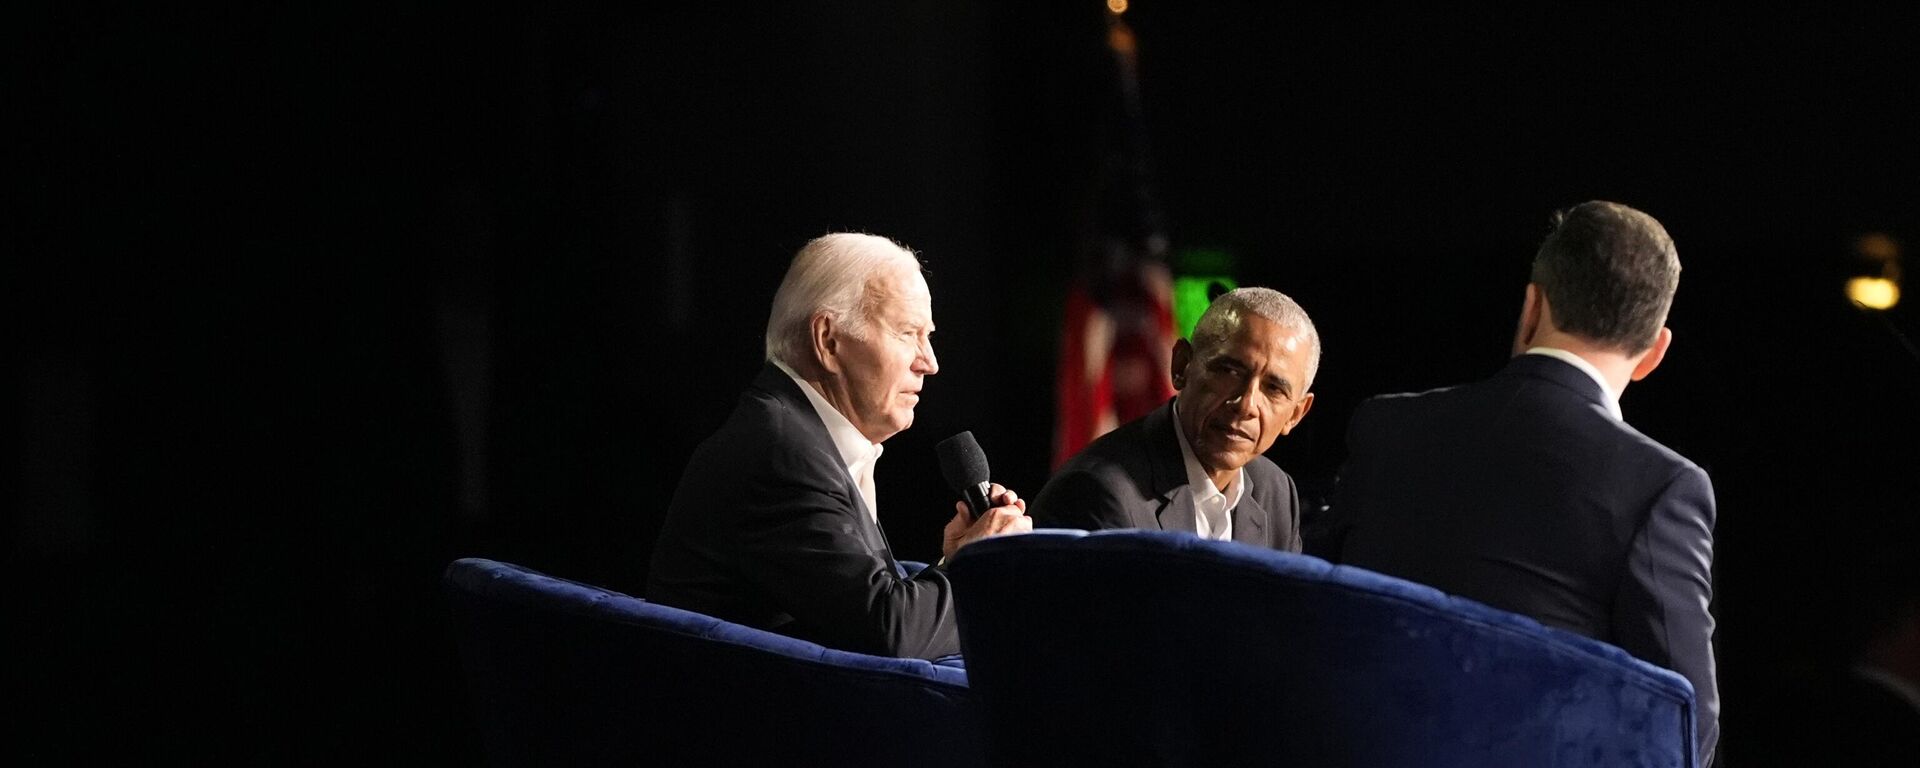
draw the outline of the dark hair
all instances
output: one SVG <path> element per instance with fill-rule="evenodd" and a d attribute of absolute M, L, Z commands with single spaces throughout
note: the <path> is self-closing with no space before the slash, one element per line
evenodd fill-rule
<path fill-rule="evenodd" d="M 1655 218 L 1625 205 L 1603 201 L 1591 201 L 1554 213 L 1551 230 L 1532 263 L 1531 280 L 1540 286 L 1551 306 L 1554 325 L 1560 330 L 1636 355 L 1652 345 L 1664 323 L 1679 280 L 1680 266 L 1673 241 Z"/>

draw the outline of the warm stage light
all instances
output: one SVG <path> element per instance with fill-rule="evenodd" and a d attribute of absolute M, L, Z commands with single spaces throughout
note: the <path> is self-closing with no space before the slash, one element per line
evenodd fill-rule
<path fill-rule="evenodd" d="M 1857 277 L 1849 280 L 1847 286 L 1847 295 L 1854 304 L 1864 308 L 1876 310 L 1886 310 L 1896 305 L 1899 300 L 1899 289 L 1897 284 L 1889 279 L 1877 277 Z"/>
<path fill-rule="evenodd" d="M 1116 15 L 1123 14 L 1128 10 L 1128 0 L 1107 0 L 1107 6 L 1111 13 Z"/>
<path fill-rule="evenodd" d="M 1873 310 L 1886 310 L 1898 304 L 1902 272 L 1899 242 L 1884 233 L 1873 232 L 1857 237 L 1854 243 L 1855 267 L 1846 286 L 1847 297 L 1858 307 Z"/>

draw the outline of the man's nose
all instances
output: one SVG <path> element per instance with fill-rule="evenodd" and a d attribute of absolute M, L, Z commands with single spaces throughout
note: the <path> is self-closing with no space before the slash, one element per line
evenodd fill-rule
<path fill-rule="evenodd" d="M 1257 415 L 1257 410 L 1260 399 L 1257 382 L 1251 382 L 1246 386 L 1242 388 L 1228 401 L 1228 405 L 1234 408 L 1234 415 L 1240 419 L 1252 418 Z"/>
<path fill-rule="evenodd" d="M 922 342 L 920 350 L 916 357 L 914 371 L 924 376 L 933 375 L 937 373 L 939 369 L 937 358 L 930 340 Z"/>

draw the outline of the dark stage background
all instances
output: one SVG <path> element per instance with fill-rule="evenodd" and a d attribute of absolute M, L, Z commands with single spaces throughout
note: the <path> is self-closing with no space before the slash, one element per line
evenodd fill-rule
<path fill-rule="evenodd" d="M 766 310 L 787 258 L 810 237 L 839 228 L 885 233 L 920 251 L 932 275 L 941 364 L 912 429 L 890 442 L 878 479 L 890 535 L 905 556 L 930 560 L 950 506 L 930 446 L 958 429 L 974 430 L 1002 481 L 1031 496 L 1046 479 L 1061 303 L 1114 116 L 1101 3 L 941 3 L 917 1 L 746 7 L 621 3 L 503 12 L 401 3 L 369 8 L 166 10 L 75 4 L 16 15 L 12 236 L 10 492 L 11 633 L 26 640 L 6 667 L 28 706 L 23 753 L 43 762 L 119 754 L 208 756 L 222 762 L 468 762 L 478 757 L 437 579 L 451 558 L 487 555 L 581 580 L 632 584 L 689 449 L 720 422 L 757 367 Z M 1137 34 L 1152 182 L 1173 246 L 1231 253 L 1239 281 L 1288 291 L 1315 316 L 1326 346 L 1315 411 L 1271 453 L 1315 495 L 1331 487 L 1347 415 L 1362 396 L 1477 379 L 1503 362 L 1531 256 L 1552 209 L 1601 197 L 1652 212 L 1675 235 L 1685 267 L 1667 364 L 1623 400 L 1629 421 L 1707 467 L 1721 497 L 1716 572 L 1727 760 L 1764 765 L 1803 684 L 1840 660 L 1852 615 L 1911 577 L 1920 371 L 1892 330 L 1920 336 L 1911 298 L 1883 318 L 1856 312 L 1840 295 L 1854 237 L 1876 231 L 1920 245 L 1916 10 L 1852 12 L 1783 5 L 1737 11 L 1221 9 L 1146 0 L 1127 16 Z"/>

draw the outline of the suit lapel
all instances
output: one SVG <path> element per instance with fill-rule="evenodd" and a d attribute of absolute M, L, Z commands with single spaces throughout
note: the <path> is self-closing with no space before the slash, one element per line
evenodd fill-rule
<path fill-rule="evenodd" d="M 890 547 L 884 536 L 884 532 L 879 529 L 874 515 L 865 504 L 863 495 L 859 492 L 858 487 L 849 478 L 842 484 L 853 500 L 854 511 L 859 520 L 858 528 L 869 547 L 880 553 L 886 553 L 890 558 Z"/>
<path fill-rule="evenodd" d="M 1160 505 L 1155 514 L 1160 530 L 1197 532 L 1196 516 L 1192 496 L 1187 487 L 1186 468 L 1175 431 L 1178 427 L 1173 416 L 1173 400 L 1169 401 L 1147 415 L 1142 426 L 1151 437 L 1148 441 L 1153 492 L 1159 497 Z"/>
<path fill-rule="evenodd" d="M 1183 486 L 1162 497 L 1163 504 L 1157 514 L 1161 530 L 1197 533 L 1196 514 L 1191 494 Z"/>
<path fill-rule="evenodd" d="M 873 552 L 891 561 L 893 557 L 884 533 L 875 522 L 876 518 L 867 507 L 858 486 L 840 462 L 840 454 L 811 402 L 793 379 L 771 363 L 765 363 L 753 383 L 754 387 L 765 391 L 783 403 L 787 411 L 801 424 L 807 433 L 807 448 L 821 451 L 831 458 L 834 466 L 842 469 L 833 475 L 853 504 L 853 513 L 858 519 L 856 526 L 862 539 Z"/>
<path fill-rule="evenodd" d="M 1255 500 L 1249 484 L 1243 490 L 1240 501 L 1232 512 L 1232 540 L 1239 542 L 1258 545 L 1267 545 L 1269 540 L 1265 529 L 1267 514 L 1263 507 Z M 1243 468 L 1239 479 L 1241 483 L 1251 484 L 1251 474 Z"/>

